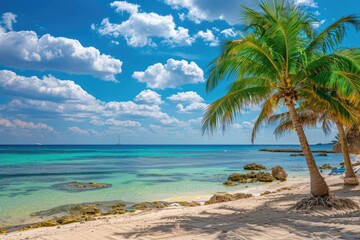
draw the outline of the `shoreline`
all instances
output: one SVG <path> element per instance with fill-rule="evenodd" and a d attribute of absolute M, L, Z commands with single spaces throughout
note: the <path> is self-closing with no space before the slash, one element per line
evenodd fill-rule
<path fill-rule="evenodd" d="M 267 191 L 276 190 L 279 185 L 281 185 L 281 187 L 287 187 L 288 185 L 292 185 L 296 184 L 305 183 L 309 182 L 309 177 L 307 176 L 299 176 L 291 178 L 290 178 L 285 181 L 282 182 L 276 181 L 269 183 L 262 182 L 261 185 L 253 186 L 250 185 L 253 183 L 243 184 L 249 187 L 239 190 L 232 190 L 232 186 L 228 186 L 229 191 L 226 191 L 226 193 L 234 194 L 237 193 L 242 193 L 253 194 L 254 196 L 258 196 Z M 211 198 L 216 192 L 215 192 L 211 194 L 201 195 L 187 195 L 178 197 L 174 197 L 166 198 L 159 201 L 162 201 L 174 202 L 181 201 L 196 201 L 202 203 L 203 203 Z"/>
<path fill-rule="evenodd" d="M 251 183 L 243 184 L 244 188 L 240 189 L 233 189 L 233 186 L 227 186 L 228 191 L 225 192 L 231 194 L 242 193 L 251 194 L 254 196 L 259 196 L 264 193 L 286 187 L 296 184 L 305 183 L 309 182 L 309 176 L 300 175 L 295 177 L 289 178 L 285 181 L 274 181 L 269 183 L 263 182 Z M 0 229 L 11 229 L 10 233 L 11 232 L 22 231 L 21 228 L 30 226 L 38 224 L 55 218 L 61 216 L 70 216 L 69 213 L 64 211 L 65 212 L 60 212 L 47 216 L 38 216 L 34 215 L 25 220 L 21 223 L 1 226 Z M 218 192 L 220 191 L 207 194 L 197 195 L 186 195 L 182 196 L 165 198 L 152 200 L 147 202 L 166 202 L 171 206 L 175 206 L 180 202 L 187 202 L 189 203 L 194 201 L 198 203 L 203 206 L 214 194 L 219 193 L 226 193 L 224 192 Z M 53 208 L 47 209 L 42 212 L 50 211 L 68 206 L 96 205 L 101 208 L 105 206 L 109 206 L 113 203 L 124 202 L 120 200 L 112 200 L 110 201 L 105 201 L 85 202 L 73 204 L 60 205 Z M 127 204 L 126 209 L 131 209 L 130 206 L 143 203 L 145 202 L 132 202 Z M 102 216 L 95 216 L 96 219 Z M 37 212 L 33 212 L 32 214 L 39 213 Z M 64 226 L 61 224 L 57 226 Z M 220 181 L 219 184 L 223 184 Z M 130 212 L 125 214 L 131 214 Z M 256 186 L 251 186 L 253 184 Z M 32 229 L 39 228 L 37 227 Z"/>
<path fill-rule="evenodd" d="M 113 239 L 109 236 L 119 232 L 116 239 L 140 239 L 159 238 L 184 239 L 188 238 L 201 239 L 214 239 L 221 235 L 226 235 L 230 232 L 223 224 L 226 219 L 232 219 L 232 227 L 236 226 L 253 234 L 239 239 L 262 239 L 266 236 L 274 236 L 266 239 L 271 239 L 281 232 L 286 232 L 288 239 L 295 234 L 295 239 L 309 239 L 321 237 L 323 239 L 337 239 L 331 237 L 343 234 L 345 230 L 337 231 L 328 235 L 316 235 L 325 233 L 315 230 L 318 226 L 325 227 L 336 214 L 349 221 L 343 224 L 342 228 L 346 229 L 348 237 L 344 236 L 340 239 L 354 239 L 355 234 L 360 234 L 357 223 L 360 219 L 359 211 L 336 212 L 328 211 L 313 211 L 297 212 L 289 209 L 301 198 L 306 197 L 309 190 L 309 179 L 305 178 L 300 181 L 290 181 L 279 184 L 268 184 L 263 189 L 267 194 L 262 195 L 257 194 L 250 198 L 227 202 L 193 207 L 175 206 L 171 205 L 163 209 L 149 209 L 121 215 L 111 215 L 99 217 L 92 221 L 49 227 L 44 227 L 1 235 L 1 239 L 68 239 L 73 235 L 78 239 Z M 343 188 L 340 176 L 326 176 L 326 180 L 335 194 L 339 197 L 349 197 L 360 204 L 360 186 L 353 188 Z M 307 222 L 303 218 L 311 218 L 315 227 L 311 227 L 307 230 L 301 230 L 310 233 L 297 235 L 291 228 L 279 229 L 275 224 L 280 225 L 285 214 L 288 222 L 299 221 L 298 226 L 303 221 Z M 192 218 L 207 222 L 217 230 L 208 229 L 204 231 L 194 225 L 184 224 L 187 220 Z M 262 229 L 260 233 L 254 234 L 253 224 L 258 225 L 256 229 Z M 236 220 L 245 221 L 250 218 L 251 225 L 244 221 L 244 225 L 238 224 Z M 89 233 L 93 232 L 96 238 L 89 238 Z M 275 230 L 266 228 L 273 223 Z M 203 218 L 199 216 L 206 213 L 210 215 Z M 257 217 L 251 218 L 252 213 Z"/>

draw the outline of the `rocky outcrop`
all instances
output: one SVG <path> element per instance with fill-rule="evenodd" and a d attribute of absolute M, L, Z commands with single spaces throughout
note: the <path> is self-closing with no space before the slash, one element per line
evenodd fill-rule
<path fill-rule="evenodd" d="M 230 186 L 234 186 L 237 184 L 234 182 L 241 183 L 250 183 L 259 181 L 262 182 L 271 182 L 277 179 L 273 177 L 270 173 L 266 172 L 251 172 L 246 174 L 234 173 L 229 176 L 227 181 L 223 183 L 225 185 Z M 280 172 L 278 173 L 277 174 L 279 179 L 277 180 L 285 181 L 280 179 L 282 179 L 287 178 L 287 174 L 284 169 L 279 166 L 276 167 L 280 167 L 275 170 L 276 171 Z"/>
<path fill-rule="evenodd" d="M 244 174 L 235 173 L 231 174 L 228 178 L 228 180 L 234 181 L 238 181 L 240 182 L 247 179 L 248 178 L 247 174 Z"/>
<path fill-rule="evenodd" d="M 144 202 L 133 205 L 132 208 L 136 210 L 141 210 L 157 208 L 157 209 L 164 208 L 169 206 L 170 205 L 166 202 L 154 201 L 156 202 Z"/>
<path fill-rule="evenodd" d="M 304 154 L 300 153 L 294 153 L 289 155 L 292 157 L 300 156 L 304 156 Z"/>
<path fill-rule="evenodd" d="M 274 152 L 278 152 L 295 153 L 302 153 L 302 150 L 298 149 L 273 149 L 261 148 L 263 149 L 259 149 L 259 151 Z M 313 153 L 334 153 L 334 151 L 328 150 L 312 150 Z"/>
<path fill-rule="evenodd" d="M 100 213 L 100 209 L 95 206 L 97 205 L 75 205 L 71 207 L 70 208 L 70 213 L 74 215 L 93 215 L 98 214 Z"/>
<path fill-rule="evenodd" d="M 323 165 L 318 168 L 323 170 L 326 169 L 336 170 L 337 168 L 332 166 L 329 164 L 323 164 Z"/>
<path fill-rule="evenodd" d="M 223 184 L 227 186 L 236 186 L 236 185 L 232 180 L 228 180 L 223 183 Z"/>
<path fill-rule="evenodd" d="M 317 156 L 322 156 L 324 157 L 329 156 L 325 153 L 321 153 L 319 154 L 314 155 Z"/>
<path fill-rule="evenodd" d="M 257 180 L 261 182 L 271 182 L 275 180 L 275 179 L 270 173 L 264 172 L 259 172 L 257 175 Z"/>
<path fill-rule="evenodd" d="M 277 166 L 272 169 L 272 174 L 271 174 L 276 180 L 285 181 L 288 175 L 284 169 L 280 166 Z"/>
<path fill-rule="evenodd" d="M 249 163 L 251 164 L 247 164 L 244 166 L 244 170 L 263 170 L 267 168 L 261 164 L 253 163 Z"/>
<path fill-rule="evenodd" d="M 104 188 L 111 187 L 111 184 L 102 183 L 94 182 L 83 182 L 71 181 L 73 182 L 69 182 L 57 184 L 53 185 L 52 188 L 59 190 L 70 192 L 75 192 L 91 190 L 100 189 Z"/>
<path fill-rule="evenodd" d="M 4 228 L 0 228 L 0 234 L 6 234 L 10 232 L 8 230 Z"/>
<path fill-rule="evenodd" d="M 179 202 L 178 201 L 179 205 L 189 207 L 191 207 L 199 206 L 202 205 L 198 202 L 194 201 L 189 202 L 183 201 L 185 202 Z"/>
<path fill-rule="evenodd" d="M 252 194 L 238 193 L 233 194 L 225 193 L 215 193 L 210 199 L 210 200 L 205 202 L 205 205 L 217 203 L 226 202 L 232 201 L 240 199 L 252 197 L 253 196 Z"/>

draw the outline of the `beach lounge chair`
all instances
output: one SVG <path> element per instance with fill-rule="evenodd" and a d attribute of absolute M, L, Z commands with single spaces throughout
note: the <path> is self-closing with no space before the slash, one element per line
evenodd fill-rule
<path fill-rule="evenodd" d="M 341 175 L 345 173 L 346 169 L 345 168 L 341 168 L 339 169 L 333 170 L 328 174 L 331 175 Z"/>

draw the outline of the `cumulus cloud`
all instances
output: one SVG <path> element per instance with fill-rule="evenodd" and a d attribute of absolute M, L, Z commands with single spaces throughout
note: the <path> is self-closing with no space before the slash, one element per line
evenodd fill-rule
<path fill-rule="evenodd" d="M 129 18 L 121 23 L 111 23 L 108 18 L 104 18 L 99 26 L 97 27 L 92 24 L 93 28 L 97 28 L 98 32 L 102 35 L 109 35 L 115 37 L 123 36 L 129 46 L 136 47 L 140 47 L 149 46 L 156 47 L 157 45 L 153 39 L 160 39 L 164 43 L 175 46 L 186 46 L 191 45 L 194 39 L 190 37 L 188 29 L 181 27 L 177 27 L 171 14 L 169 15 L 163 16 L 153 12 L 148 13 L 144 12 L 138 12 L 139 6 L 137 5 L 128 3 L 124 1 L 116 1 L 110 4 L 110 5 L 115 8 L 117 12 L 125 11 L 130 14 Z"/>
<path fill-rule="evenodd" d="M 243 121 L 242 124 L 243 127 L 247 129 L 252 129 L 254 127 L 254 123 L 247 121 Z"/>
<path fill-rule="evenodd" d="M 3 118 L 0 118 L 0 127 L 6 128 L 17 129 L 37 130 L 42 130 L 50 132 L 54 131 L 54 129 L 46 124 L 42 123 L 39 123 L 27 122 L 17 119 L 12 120 Z"/>
<path fill-rule="evenodd" d="M 324 24 L 326 20 L 320 20 L 322 21 L 314 22 L 313 21 L 312 26 L 315 30 L 316 29 L 320 27 Z"/>
<path fill-rule="evenodd" d="M 132 101 L 119 102 L 111 101 L 113 102 L 108 102 L 104 104 L 104 110 L 108 112 L 107 114 L 112 115 L 119 115 L 123 114 L 141 116 L 146 117 L 161 118 L 164 113 L 161 112 L 161 108 L 157 105 L 138 104 Z"/>
<path fill-rule="evenodd" d="M 86 74 L 93 75 L 105 80 L 115 80 L 115 75 L 121 73 L 122 61 L 105 54 L 101 54 L 99 50 L 93 47 L 84 47 L 78 40 L 61 37 L 56 37 L 46 34 L 40 37 L 33 31 L 0 31 L 0 64 L 10 67 L 43 70 L 50 70 L 59 71 L 76 74 Z M 12 21 L 8 20 L 7 25 L 10 30 Z M 9 17 L 6 19 L 12 19 Z"/>
<path fill-rule="evenodd" d="M 3 94 L 12 95 L 34 99 L 40 100 L 44 99 L 49 100 L 53 99 L 56 100 L 79 101 L 80 98 L 84 102 L 96 102 L 96 99 L 85 91 L 78 85 L 73 82 L 74 81 L 66 80 L 60 81 L 56 78 L 50 75 L 49 76 L 45 76 L 41 79 L 34 76 L 30 77 L 20 76 L 15 73 L 11 71 L 5 70 L 0 70 L 0 90 Z"/>
<path fill-rule="evenodd" d="M 140 82 L 146 83 L 147 87 L 155 89 L 175 88 L 182 85 L 187 84 L 194 84 L 206 81 L 205 80 L 203 70 L 194 62 L 189 63 L 185 60 L 180 60 L 168 59 L 166 64 L 157 63 L 148 67 L 145 71 L 137 71 L 133 73 L 132 77 L 136 79 Z"/>
<path fill-rule="evenodd" d="M 136 4 L 132 4 L 125 1 L 115 1 L 110 4 L 111 7 L 115 8 L 115 11 L 118 12 L 127 12 L 131 14 L 133 14 L 137 13 L 140 6 Z"/>
<path fill-rule="evenodd" d="M 188 19 L 198 24 L 203 21 L 224 20 L 231 25 L 236 24 L 240 22 L 240 5 L 254 6 L 254 1 L 250 0 L 242 0 L 244 1 L 234 0 L 221 1 L 215 0 L 164 0 L 165 3 L 169 5 L 173 8 L 179 10 L 186 9 L 187 13 L 186 15 Z"/>
<path fill-rule="evenodd" d="M 157 92 L 150 90 L 144 90 L 137 95 L 134 100 L 137 102 L 149 104 L 155 104 L 159 105 L 160 104 L 164 102 L 161 99 L 161 94 L 160 96 Z"/>
<path fill-rule="evenodd" d="M 204 40 L 209 46 L 218 46 L 219 44 L 219 39 L 215 36 L 211 30 L 207 29 L 206 31 L 200 31 L 193 37 L 196 38 L 200 38 Z"/>
<path fill-rule="evenodd" d="M 92 129 L 82 129 L 78 127 L 74 126 L 70 127 L 68 127 L 68 131 L 69 131 L 76 134 L 81 135 L 98 135 L 100 134 L 96 131 Z"/>
<path fill-rule="evenodd" d="M 128 120 L 117 120 L 112 118 L 110 119 L 106 119 L 105 121 L 94 119 L 89 122 L 93 124 L 94 125 L 99 126 L 110 125 L 108 126 L 125 127 L 139 127 L 141 126 L 140 122 L 136 121 Z"/>
<path fill-rule="evenodd" d="M 188 113 L 198 111 L 204 111 L 204 110 L 207 106 L 207 104 L 200 102 L 195 102 L 191 103 L 186 106 L 182 105 L 184 104 L 179 104 L 176 106 L 179 112 L 186 113 Z"/>
<path fill-rule="evenodd" d="M 185 92 L 179 92 L 168 97 L 169 100 L 176 102 L 203 102 L 204 100 L 202 97 L 195 92 L 193 91 L 189 91 Z"/>
<path fill-rule="evenodd" d="M 316 8 L 318 7 L 316 2 L 313 0 L 294 0 L 294 2 L 295 4 L 309 7 Z"/>
<path fill-rule="evenodd" d="M 186 92 L 180 92 L 176 94 L 170 96 L 168 99 L 175 102 L 182 102 L 178 104 L 177 103 L 176 107 L 180 113 L 187 113 L 199 111 L 203 111 L 207 106 L 208 105 L 203 102 L 205 100 L 199 95 L 196 92 L 190 91 Z M 182 104 L 187 102 L 187 105 Z"/>
<path fill-rule="evenodd" d="M 137 95 L 133 101 L 118 102 L 114 101 L 110 102 L 104 102 L 97 99 L 71 80 L 60 80 L 51 76 L 44 77 L 41 79 L 35 76 L 31 77 L 20 76 L 13 72 L 5 70 L 0 70 L 0 93 L 8 95 L 10 102 L 0 106 L 0 109 L 4 112 L 12 114 L 24 114 L 32 117 L 36 117 L 40 114 L 42 118 L 61 119 L 78 122 L 85 121 L 92 119 L 97 116 L 99 121 L 103 121 L 105 125 L 114 125 L 123 123 L 110 120 L 104 120 L 120 117 L 124 117 L 135 116 L 139 118 L 148 118 L 153 119 L 159 122 L 163 121 L 164 123 L 175 122 L 174 118 L 163 112 L 158 104 L 154 104 L 154 101 L 160 103 L 161 99 L 159 94 L 157 99 L 155 92 L 144 92 Z M 136 101 L 143 101 L 147 100 L 149 102 L 134 102 Z"/>
<path fill-rule="evenodd" d="M 2 17 L 1 26 L 2 24 L 5 28 L 5 29 L 9 30 L 13 30 L 13 26 L 12 28 L 13 23 L 16 23 L 16 17 L 18 16 L 10 12 L 5 12 L 7 13 L 3 13 Z"/>
<path fill-rule="evenodd" d="M 233 28 L 227 28 L 229 29 L 225 29 L 221 31 L 221 35 L 222 34 L 226 37 L 235 37 L 237 35 Z"/>

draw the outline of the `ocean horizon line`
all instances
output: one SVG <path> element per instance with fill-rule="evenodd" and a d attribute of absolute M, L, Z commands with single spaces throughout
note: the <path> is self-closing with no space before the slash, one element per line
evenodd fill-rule
<path fill-rule="evenodd" d="M 41 144 L 35 143 L 33 144 L 30 143 L 26 144 L 0 144 L 0 146 L 52 146 L 300 146 L 300 144 L 265 144 L 267 143 L 261 144 L 90 144 L 92 143 L 86 144 L 75 144 L 69 143 L 49 144 Z M 318 145 L 332 145 L 332 143 L 313 143 L 315 144 L 310 144 L 311 146 Z"/>

